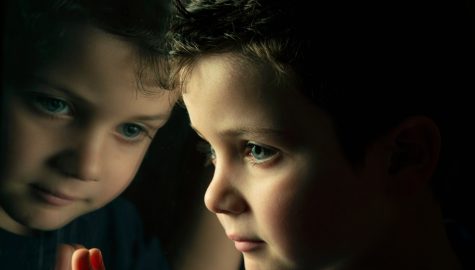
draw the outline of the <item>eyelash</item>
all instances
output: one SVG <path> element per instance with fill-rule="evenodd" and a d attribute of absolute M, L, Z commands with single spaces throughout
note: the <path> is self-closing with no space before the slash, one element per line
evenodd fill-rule
<path fill-rule="evenodd" d="M 256 142 L 247 142 L 246 145 L 245 150 L 246 148 L 245 155 L 246 157 L 252 165 L 258 165 L 270 162 L 279 156 L 280 156 L 280 152 L 276 149 L 272 147 L 255 143 Z M 257 148 L 258 150 L 259 148 L 262 153 L 268 152 L 269 157 L 259 160 L 257 159 L 255 154 L 251 152 Z"/>
<path fill-rule="evenodd" d="M 197 144 L 197 151 L 205 155 L 205 167 L 207 167 L 214 164 L 216 158 L 214 150 L 208 142 L 204 141 L 199 141 Z"/>
<path fill-rule="evenodd" d="M 117 131 L 122 140 L 128 143 L 137 143 L 141 142 L 144 137 L 144 136 L 150 139 L 151 141 L 153 138 L 153 134 L 152 136 L 151 131 L 141 125 L 133 123 L 124 123 L 117 128 Z M 139 128 L 138 133 L 139 134 L 131 138 L 130 137 L 126 137 L 120 130 L 120 128 L 124 128 L 126 127 L 130 127 Z"/>
<path fill-rule="evenodd" d="M 253 166 L 266 164 L 274 160 L 280 156 L 280 151 L 272 147 L 265 145 L 258 144 L 249 140 L 244 146 L 243 153 L 244 158 Z M 214 150 L 208 142 L 203 141 L 198 143 L 197 147 L 198 151 L 206 155 L 206 161 L 205 165 L 207 166 L 215 163 L 216 158 L 216 154 Z M 256 150 L 257 147 L 263 152 L 268 152 L 269 157 L 265 158 L 262 160 L 257 160 L 255 156 L 252 152 Z"/>
<path fill-rule="evenodd" d="M 74 107 L 68 102 L 62 99 L 49 96 L 35 93 L 30 99 L 31 104 L 36 110 L 45 115 L 52 118 L 67 118 L 71 117 L 74 113 Z M 55 102 L 55 105 L 62 104 L 63 108 L 68 110 L 65 114 L 63 111 L 59 112 L 56 112 L 49 110 L 48 105 L 52 105 L 53 102 Z"/>
<path fill-rule="evenodd" d="M 51 118 L 56 119 L 73 118 L 76 112 L 75 107 L 68 102 L 60 98 L 54 97 L 40 93 L 32 93 L 29 98 L 29 102 L 33 107 L 34 109 L 47 116 Z M 144 136 L 150 138 L 148 139 L 153 139 L 153 131 L 146 127 L 140 124 L 134 123 L 124 123 L 118 126 L 116 130 L 122 141 L 132 144 L 141 142 Z M 67 109 L 67 113 L 59 112 L 61 113 L 54 112 L 48 109 L 48 105 L 52 105 L 54 103 L 56 105 L 60 104 L 64 107 L 61 109 Z M 133 137 L 128 137 L 124 133 L 128 131 L 124 130 L 120 130 L 128 127 L 132 127 L 137 129 L 138 134 Z"/>

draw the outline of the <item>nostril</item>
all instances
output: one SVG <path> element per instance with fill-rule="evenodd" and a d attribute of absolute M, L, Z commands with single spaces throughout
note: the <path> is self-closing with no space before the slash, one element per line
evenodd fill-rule
<path fill-rule="evenodd" d="M 63 171 L 62 174 L 67 177 L 73 178 L 77 178 L 77 176 L 76 175 L 72 173 L 66 172 Z"/>
<path fill-rule="evenodd" d="M 85 181 L 97 182 L 100 181 L 96 178 L 86 176 L 82 176 L 78 174 L 65 174 L 67 173 L 63 174 L 68 177 L 78 179 L 78 180 Z"/>
<path fill-rule="evenodd" d="M 97 182 L 100 181 L 96 178 L 87 176 L 83 176 L 77 173 L 70 172 L 66 171 L 60 171 L 65 177 L 69 178 L 73 178 L 78 180 L 85 181 Z"/>
<path fill-rule="evenodd" d="M 81 167 L 80 161 L 73 151 L 66 151 L 50 159 L 48 163 L 50 167 L 58 173 L 64 176 L 64 177 L 71 178 L 79 180 L 84 181 L 98 182 L 99 180 L 94 174 L 92 170 L 89 170 L 90 172 Z"/>

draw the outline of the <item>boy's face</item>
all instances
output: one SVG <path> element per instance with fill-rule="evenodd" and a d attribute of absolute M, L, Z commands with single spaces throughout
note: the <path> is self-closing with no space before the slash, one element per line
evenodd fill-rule
<path fill-rule="evenodd" d="M 38 71 L 26 86 L 8 90 L 4 97 L 8 99 L 5 118 L 6 126 L 6 148 L 0 184 L 0 227 L 18 233 L 28 233 L 29 229 L 49 230 L 59 228 L 79 216 L 103 206 L 121 193 L 131 182 L 155 133 L 167 121 L 174 102 L 173 93 L 149 87 L 153 94 L 145 94 L 137 88 L 135 52 L 129 44 L 97 29 L 91 28 L 81 28 L 68 46 L 64 46 L 56 59 Z"/>
<path fill-rule="evenodd" d="M 343 262 L 375 244 L 384 228 L 385 217 L 381 214 L 386 202 L 380 176 L 384 174 L 385 160 L 375 158 L 377 150 L 369 150 L 364 167 L 353 168 L 343 155 L 330 118 L 294 89 L 278 87 L 272 84 L 272 73 L 264 67 L 254 67 L 227 55 L 206 56 L 197 63 L 189 77 L 183 97 L 190 116 L 192 126 L 212 147 L 210 155 L 215 167 L 214 175 L 205 196 L 205 202 L 208 209 L 216 213 L 229 238 L 234 241 L 237 249 L 243 252 L 247 270 L 313 269 Z"/>

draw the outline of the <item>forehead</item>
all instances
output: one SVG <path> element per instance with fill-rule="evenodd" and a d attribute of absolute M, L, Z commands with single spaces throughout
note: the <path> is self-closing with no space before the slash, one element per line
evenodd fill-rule
<path fill-rule="evenodd" d="M 195 62 L 189 72 L 185 74 L 185 80 L 183 96 L 199 95 L 198 91 L 200 92 L 205 90 L 220 89 L 216 94 L 234 95 L 234 99 L 248 95 L 252 95 L 257 98 L 262 99 L 265 97 L 292 94 L 293 90 L 283 85 L 278 85 L 278 79 L 274 70 L 270 65 L 253 61 L 240 55 L 233 53 L 225 53 L 221 54 L 215 54 L 202 56 Z M 265 101 L 270 101 L 273 99 L 268 99 Z"/>
<path fill-rule="evenodd" d="M 34 73 L 35 79 L 45 82 L 47 86 L 56 89 L 64 89 L 86 101 L 89 105 L 117 114 L 117 112 L 130 114 L 130 111 L 144 113 L 155 113 L 162 110 L 169 111 L 176 98 L 176 93 L 172 91 L 166 91 L 155 85 L 138 77 L 139 57 L 136 47 L 130 42 L 92 26 L 86 25 L 75 28 L 72 28 L 55 57 Z"/>
<path fill-rule="evenodd" d="M 82 25 L 70 24 L 66 29 L 63 37 L 59 38 L 57 42 L 57 46 L 48 49 L 56 51 L 52 58 L 47 59 L 40 69 L 61 69 L 62 72 L 69 72 L 86 71 L 81 69 L 85 67 L 85 69 L 94 69 L 100 75 L 111 73 L 117 74 L 121 69 L 123 74 L 129 73 L 136 68 L 138 58 L 132 43 L 122 39 L 118 36 L 113 35 L 91 25 Z"/>
<path fill-rule="evenodd" d="M 186 82 L 183 99 L 188 110 L 192 125 L 206 137 L 208 132 L 226 133 L 227 131 L 244 130 L 278 130 L 305 144 L 316 139 L 328 140 L 334 136 L 330 119 L 326 113 L 316 106 L 298 90 L 290 84 L 284 83 L 276 83 L 276 75 L 271 67 L 246 61 L 231 55 L 224 55 L 205 56 L 195 64 Z"/>
<path fill-rule="evenodd" d="M 247 100 L 252 100 L 262 103 L 276 103 L 277 99 L 277 91 L 280 90 L 282 96 L 286 94 L 286 89 L 278 89 L 273 82 L 273 74 L 270 67 L 253 63 L 241 57 L 231 54 L 218 54 L 216 55 L 209 55 L 201 57 L 193 66 L 186 78 L 183 94 L 185 102 L 192 101 L 191 106 L 203 102 L 208 104 L 207 109 L 212 110 L 220 110 L 223 102 L 230 103 L 228 107 L 228 111 L 234 108 L 238 109 L 244 105 L 251 105 Z"/>

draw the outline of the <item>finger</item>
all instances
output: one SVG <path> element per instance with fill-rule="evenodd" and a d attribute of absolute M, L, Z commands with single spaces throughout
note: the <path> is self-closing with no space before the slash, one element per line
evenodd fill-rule
<path fill-rule="evenodd" d="M 95 248 L 93 248 L 89 250 L 89 253 L 91 265 L 93 270 L 105 270 L 105 267 L 103 261 L 102 255 L 99 249 Z"/>
<path fill-rule="evenodd" d="M 62 244 L 58 246 L 57 251 L 55 266 L 54 270 L 71 270 L 71 260 L 74 250 L 75 252 L 75 247 L 71 245 L 66 244 Z"/>
<path fill-rule="evenodd" d="M 72 266 L 72 270 L 90 270 L 89 250 L 85 249 L 86 248 L 83 248 L 75 250 L 72 256 L 72 260 L 71 264 Z"/>
<path fill-rule="evenodd" d="M 79 249 L 83 249 L 86 247 L 80 244 L 69 244 L 75 248 L 75 250 Z"/>

